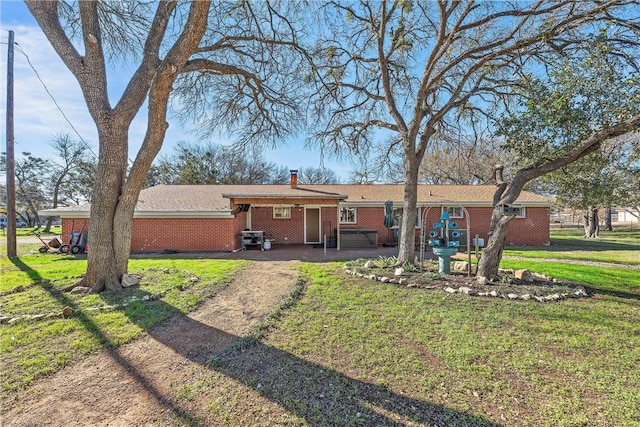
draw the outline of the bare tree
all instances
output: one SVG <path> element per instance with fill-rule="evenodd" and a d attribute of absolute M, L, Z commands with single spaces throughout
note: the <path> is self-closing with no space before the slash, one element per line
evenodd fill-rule
<path fill-rule="evenodd" d="M 439 185 L 446 184 L 467 185 L 492 183 L 492 169 L 495 164 L 500 163 L 508 169 L 513 162 L 513 155 L 501 148 L 502 140 L 495 138 L 478 138 L 460 134 L 455 140 L 429 147 L 422 162 L 419 172 L 419 182 L 425 184 L 432 184 Z"/>
<path fill-rule="evenodd" d="M 268 74 L 269 66 L 280 58 L 269 55 L 269 49 L 255 55 L 260 45 L 289 47 L 293 32 L 285 18 L 268 3 L 231 2 L 204 0 L 191 2 L 163 1 L 155 3 L 136 2 L 80 1 L 76 3 L 28 0 L 26 4 L 54 48 L 78 82 L 98 131 L 99 155 L 90 213 L 89 236 L 91 246 L 84 283 L 95 291 L 121 289 L 120 281 L 128 266 L 132 220 L 137 199 L 151 165 L 162 145 L 167 127 L 169 101 L 175 85 L 191 97 L 186 101 L 176 100 L 176 108 L 203 99 L 189 89 L 215 90 L 209 87 L 212 78 L 221 90 L 211 99 L 217 108 L 209 115 L 203 110 L 194 118 L 215 128 L 245 129 L 238 134 L 242 142 L 254 136 L 269 140 L 270 135 L 285 135 L 288 129 L 279 125 L 280 120 L 290 113 L 291 104 L 286 96 L 278 97 L 276 84 L 269 84 L 280 76 Z M 125 57 L 138 64 L 120 98 L 113 103 L 108 90 L 107 63 Z M 128 165 L 128 133 L 130 124 L 146 100 L 148 104 L 146 133 L 132 166 Z M 74 36 L 80 37 L 77 43 L 71 41 Z"/>
<path fill-rule="evenodd" d="M 334 184 L 338 183 L 338 178 L 334 171 L 326 168 L 304 167 L 299 169 L 298 178 L 298 182 L 301 184 Z"/>
<path fill-rule="evenodd" d="M 56 208 L 61 205 L 61 200 L 75 200 L 80 201 L 83 192 L 87 193 L 86 188 L 82 190 L 80 183 L 84 182 L 84 180 L 79 179 L 79 175 L 85 172 L 82 170 L 85 163 L 90 162 L 89 155 L 89 149 L 83 142 L 73 140 L 71 136 L 67 134 L 62 134 L 55 137 L 51 145 L 54 149 L 57 155 L 57 159 L 51 162 L 46 169 L 46 175 L 51 178 L 48 180 L 50 187 L 51 208 Z M 44 232 L 49 232 L 54 217 L 50 217 L 45 225 Z"/>
<path fill-rule="evenodd" d="M 357 150 L 383 142 L 382 150 L 390 153 L 396 150 L 401 153 L 405 187 L 401 236 L 397 263 L 412 262 L 415 256 L 414 228 L 416 223 L 417 187 L 420 166 L 430 145 L 439 143 L 441 135 L 457 133 L 462 126 L 471 127 L 493 116 L 492 102 L 509 94 L 523 70 L 534 69 L 550 55 L 569 50 L 584 39 L 586 31 L 597 32 L 604 21 L 619 29 L 634 19 L 631 7 L 638 7 L 635 1 L 607 1 L 461 2 L 456 1 L 416 2 L 398 0 L 373 2 L 363 1 L 345 2 L 329 1 L 320 9 L 325 21 L 317 50 L 317 72 L 320 77 L 316 98 L 316 114 L 323 119 L 316 135 L 317 143 L 328 149 L 339 150 L 346 148 Z M 624 34 L 615 34 L 622 44 L 625 40 Z"/>
<path fill-rule="evenodd" d="M 16 189 L 17 215 L 23 222 L 29 226 L 36 226 L 39 222 L 38 210 L 47 204 L 46 179 L 47 161 L 43 158 L 34 156 L 28 152 L 22 152 L 22 159 L 16 161 L 15 167 Z"/>
<path fill-rule="evenodd" d="M 290 171 L 285 167 L 265 160 L 261 152 L 257 150 L 242 150 L 237 147 L 212 144 L 193 144 L 182 141 L 177 144 L 172 153 L 161 157 L 151 171 L 157 184 L 264 184 L 287 183 Z"/>

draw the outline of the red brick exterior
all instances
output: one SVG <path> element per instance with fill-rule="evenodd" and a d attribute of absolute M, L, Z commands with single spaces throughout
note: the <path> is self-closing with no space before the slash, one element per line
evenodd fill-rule
<path fill-rule="evenodd" d="M 72 232 L 77 231 L 88 231 L 88 218 L 61 218 L 61 222 L 62 234 L 61 238 L 62 240 L 62 244 L 70 244 L 70 237 Z"/>
<path fill-rule="evenodd" d="M 546 245 L 550 243 L 549 226 L 549 207 L 526 207 L 526 217 L 522 218 L 515 218 L 509 223 L 506 244 L 508 245 L 529 246 Z M 485 245 L 488 240 L 487 234 L 490 224 L 492 208 L 488 207 L 467 207 L 470 219 L 469 235 L 472 240 L 477 234 L 479 238 L 484 239 Z M 440 208 L 434 207 L 429 210 L 425 225 L 427 228 L 427 232 L 431 230 L 434 223 L 440 221 Z M 467 223 L 465 218 L 452 218 L 451 221 L 457 222 L 460 230 L 466 230 Z"/>
<path fill-rule="evenodd" d="M 273 207 L 251 207 L 251 229 L 256 230 L 265 231 L 266 238 L 274 240 L 273 244 L 304 244 L 304 207 L 291 207 L 291 218 L 273 218 Z"/>
<path fill-rule="evenodd" d="M 513 245 L 528 246 L 547 245 L 550 243 L 550 234 L 549 223 L 550 213 L 549 208 L 535 208 L 527 207 L 526 218 L 516 218 L 509 223 L 506 245 Z"/>
<path fill-rule="evenodd" d="M 135 252 L 153 252 L 172 248 L 182 252 L 191 251 L 231 251 L 241 247 L 240 232 L 247 227 L 247 213 L 241 212 L 234 218 L 134 218 L 132 234 L 131 249 Z M 273 218 L 273 207 L 251 206 L 251 229 L 265 231 L 266 237 L 274 240 L 273 245 L 304 244 L 304 227 L 305 207 L 291 207 L 291 218 L 285 219 Z M 506 245 L 542 245 L 549 244 L 549 207 L 526 207 L 526 218 L 513 218 L 508 228 Z M 357 224 L 340 224 L 341 229 L 355 228 L 377 230 L 379 246 L 386 243 L 389 235 L 383 224 L 384 214 L 384 207 L 357 207 L 356 216 Z M 487 231 L 490 223 L 491 207 L 468 207 L 468 212 L 471 220 L 470 235 L 472 239 L 477 234 L 487 242 Z M 337 212 L 335 207 L 321 207 L 320 235 L 332 236 L 337 227 Z M 68 243 L 71 231 L 88 230 L 88 219 L 62 218 L 63 243 Z M 440 207 L 434 207 L 429 210 L 425 223 L 427 233 L 440 218 Z M 462 218 L 453 218 L 462 230 L 466 230 L 466 220 Z M 420 229 L 416 228 L 416 242 L 419 241 Z M 422 207 L 421 216 L 426 211 Z"/>
<path fill-rule="evenodd" d="M 245 228 L 246 220 L 246 214 L 242 213 L 235 218 L 134 218 L 132 230 L 131 251 L 136 252 L 155 252 L 167 249 L 176 249 L 181 252 L 194 251 L 228 251 L 240 248 L 239 232 Z M 69 219 L 62 219 L 63 243 L 69 242 L 71 231 L 76 230 L 81 230 L 80 226 L 85 223 L 85 231 L 87 220 Z"/>
<path fill-rule="evenodd" d="M 215 218 L 194 218 L 182 219 L 178 218 L 166 219 L 136 218 L 133 223 L 133 227 L 131 247 L 133 251 L 147 252 L 152 251 L 157 251 L 169 248 L 174 248 L 180 251 L 198 251 L 233 250 L 238 248 L 240 244 L 239 233 L 244 228 L 239 219 Z"/>

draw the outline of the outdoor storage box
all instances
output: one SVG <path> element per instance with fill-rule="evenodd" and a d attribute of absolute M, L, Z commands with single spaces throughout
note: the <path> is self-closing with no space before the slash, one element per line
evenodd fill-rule
<path fill-rule="evenodd" d="M 361 248 L 378 247 L 378 235 L 376 230 L 364 229 L 342 229 L 340 232 L 340 242 L 341 248 Z"/>

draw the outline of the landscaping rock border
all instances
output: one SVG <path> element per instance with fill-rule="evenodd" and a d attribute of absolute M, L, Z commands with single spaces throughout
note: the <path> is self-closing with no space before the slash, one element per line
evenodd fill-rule
<path fill-rule="evenodd" d="M 458 274 L 445 275 L 437 273 L 437 262 L 420 270 L 415 266 L 410 266 L 408 272 L 402 268 L 390 266 L 388 260 L 356 260 L 345 263 L 344 268 L 346 273 L 360 278 L 412 288 L 435 290 L 441 290 L 449 294 L 462 294 L 470 296 L 488 297 L 516 301 L 554 302 L 570 298 L 581 298 L 590 297 L 584 286 L 550 277 L 524 269 L 515 271 L 503 269 L 500 270 L 501 277 L 504 281 L 481 284 L 476 283 L 473 278 Z"/>

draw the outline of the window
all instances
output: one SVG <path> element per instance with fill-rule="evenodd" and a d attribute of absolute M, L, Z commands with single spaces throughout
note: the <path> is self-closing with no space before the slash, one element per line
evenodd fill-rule
<path fill-rule="evenodd" d="M 524 207 L 514 207 L 513 209 L 517 210 L 516 217 L 517 218 L 525 218 L 526 216 L 526 208 Z"/>
<path fill-rule="evenodd" d="M 393 211 L 396 224 L 397 228 L 401 228 L 402 216 L 403 212 L 403 208 L 394 208 Z M 421 228 L 421 223 L 422 219 L 421 214 L 421 208 L 417 207 L 419 208 L 416 208 L 416 227 L 414 228 Z"/>
<path fill-rule="evenodd" d="M 450 218 L 462 218 L 464 217 L 463 212 L 463 208 L 461 207 L 448 207 L 442 209 L 446 209 L 448 213 Z"/>
<path fill-rule="evenodd" d="M 355 224 L 357 223 L 356 214 L 356 208 L 354 207 L 341 207 L 340 210 L 340 223 L 343 224 Z"/>
<path fill-rule="evenodd" d="M 291 218 L 291 208 L 289 207 L 274 207 L 273 210 L 273 217 L 277 219 L 286 219 Z"/>
<path fill-rule="evenodd" d="M 503 210 L 504 215 L 513 216 L 517 218 L 525 218 L 526 216 L 526 208 L 521 206 L 504 206 L 504 212 Z"/>

